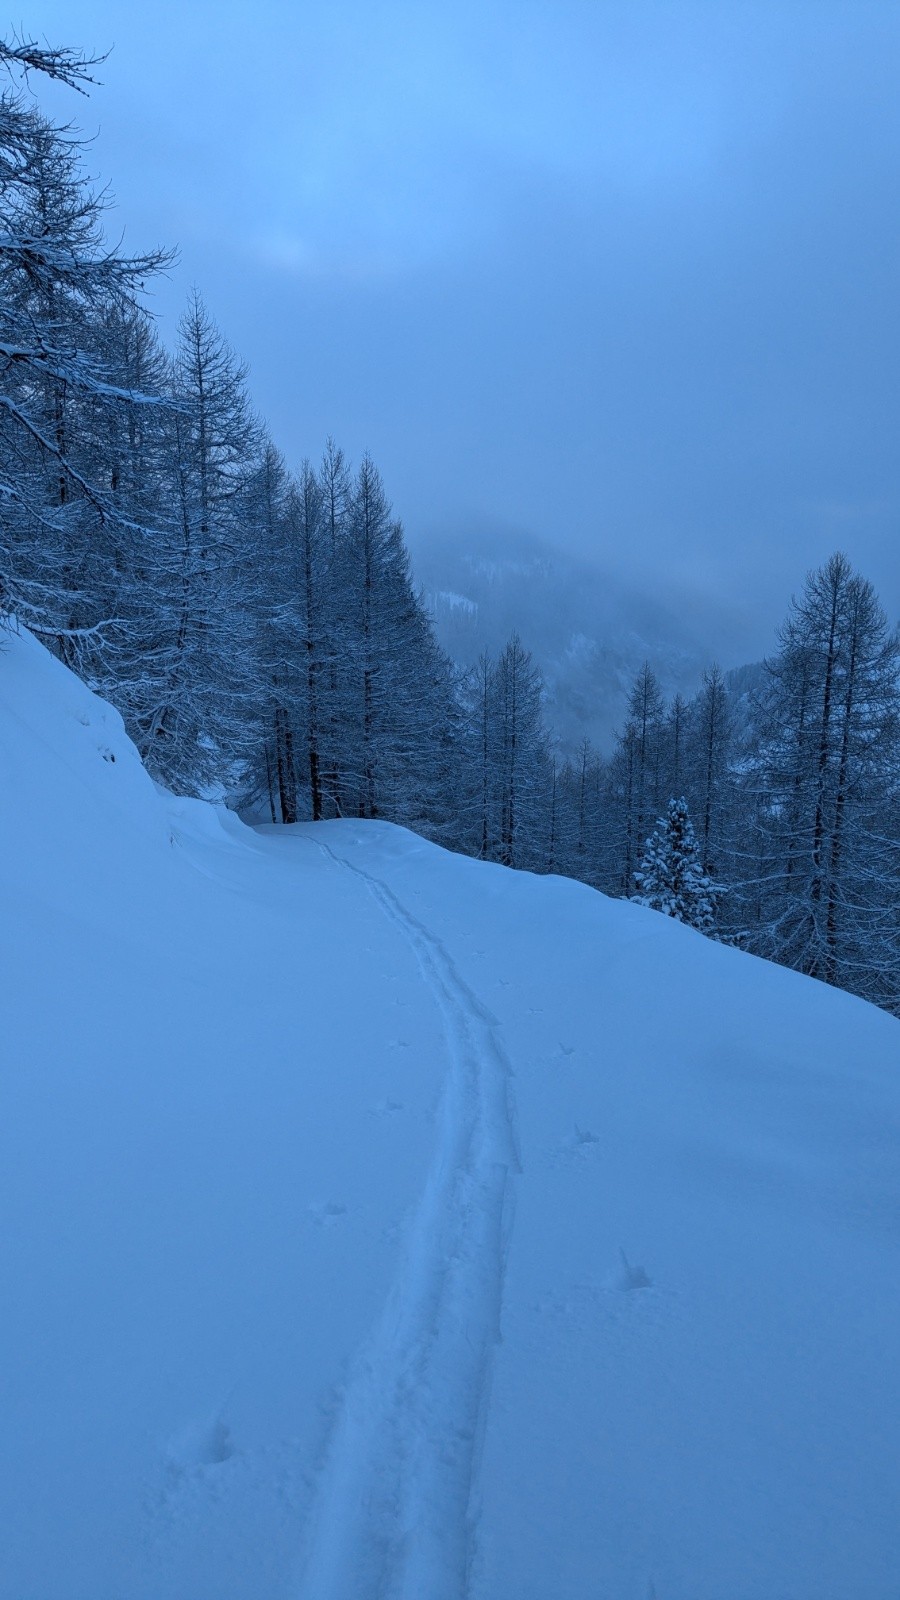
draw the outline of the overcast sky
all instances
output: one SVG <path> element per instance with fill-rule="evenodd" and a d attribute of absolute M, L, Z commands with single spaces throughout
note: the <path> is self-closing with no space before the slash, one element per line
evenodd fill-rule
<path fill-rule="evenodd" d="M 703 612 L 713 600 L 734 622 L 734 660 L 767 650 L 791 590 L 838 545 L 876 584 L 893 621 L 900 615 L 900 3 L 642 0 L 258 0 L 252 5 L 193 0 L 137 7 L 110 0 L 47 0 L 21 19 L 24 31 L 111 54 L 89 101 L 41 87 L 42 104 L 96 136 L 89 164 L 112 188 L 127 247 L 177 243 L 180 262 L 153 298 L 169 339 L 189 285 L 196 282 L 227 337 L 250 364 L 253 398 L 290 462 L 317 455 L 329 432 L 355 457 L 370 448 L 414 546 L 435 533 L 520 529 Z"/>

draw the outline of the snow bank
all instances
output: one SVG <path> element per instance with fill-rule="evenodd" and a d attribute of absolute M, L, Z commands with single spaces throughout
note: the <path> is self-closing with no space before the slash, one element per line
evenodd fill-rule
<path fill-rule="evenodd" d="M 885 1600 L 900 1587 L 898 1520 L 900 1028 L 874 1008 L 563 879 L 535 879 L 452 856 L 390 825 L 345 823 L 252 831 L 216 809 L 163 795 L 148 781 L 117 717 L 25 635 L 0 652 L 0 832 L 3 880 L 4 1067 L 1 1373 L 0 1594 L 4 1600 L 360 1600 L 378 1595 L 457 1600 Z"/>

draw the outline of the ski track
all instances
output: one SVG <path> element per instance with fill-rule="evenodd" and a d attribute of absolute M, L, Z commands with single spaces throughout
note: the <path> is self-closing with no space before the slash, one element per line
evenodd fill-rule
<path fill-rule="evenodd" d="M 476 1477 L 488 1406 L 493 1347 L 499 1339 L 502 1286 L 511 1215 L 509 1176 L 519 1168 L 509 1102 L 510 1065 L 496 1037 L 497 1022 L 465 985 L 442 943 L 410 914 L 386 884 L 317 842 L 317 847 L 337 865 L 358 878 L 410 945 L 442 1018 L 450 1062 L 438 1118 L 437 1145 L 419 1206 L 411 1225 L 405 1257 L 382 1314 L 349 1375 L 318 1488 L 299 1600 L 463 1600 L 469 1594 L 477 1516 Z"/>

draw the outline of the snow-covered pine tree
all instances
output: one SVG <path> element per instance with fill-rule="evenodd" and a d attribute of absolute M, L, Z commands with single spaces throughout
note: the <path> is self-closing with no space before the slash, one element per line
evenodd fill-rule
<path fill-rule="evenodd" d="M 321 509 L 321 541 L 316 542 L 313 615 L 319 642 L 314 676 L 317 693 L 317 782 L 322 816 L 338 817 L 352 808 L 352 797 L 344 791 L 342 761 L 346 743 L 342 720 L 346 707 L 347 671 L 341 653 L 340 639 L 347 625 L 340 599 L 341 587 L 346 575 L 349 514 L 353 484 L 349 462 L 333 438 L 328 436 L 315 481 Z"/>
<path fill-rule="evenodd" d="M 496 761 L 496 663 L 488 651 L 483 651 L 474 665 L 459 673 L 455 689 L 455 717 L 458 748 L 458 759 L 450 796 L 455 823 L 450 839 L 452 847 L 483 860 L 495 860 L 500 825 L 499 785 Z"/>
<path fill-rule="evenodd" d="M 136 744 L 142 749 L 165 689 L 168 664 L 167 641 L 172 637 L 172 618 L 176 611 L 173 508 L 167 489 L 168 445 L 173 421 L 166 393 L 168 363 L 151 320 L 136 307 L 110 307 L 101 334 L 106 362 L 119 385 L 143 398 L 141 403 L 99 408 L 80 418 L 83 448 L 92 460 L 114 513 L 98 531 L 84 568 L 93 602 L 112 623 L 81 641 L 78 667 L 93 689 L 117 705 Z"/>
<path fill-rule="evenodd" d="M 542 710 L 542 681 L 539 669 L 515 632 L 498 658 L 494 682 L 495 706 L 495 758 L 499 806 L 499 835 L 496 858 L 505 865 L 536 870 L 546 868 L 546 841 L 549 831 L 545 814 L 551 791 L 551 767 Z"/>
<path fill-rule="evenodd" d="M 601 758 L 588 739 L 583 739 L 574 760 L 566 760 L 558 770 L 556 802 L 557 814 L 554 832 L 554 865 L 552 869 L 596 886 L 600 880 L 605 852 L 605 768 Z"/>
<path fill-rule="evenodd" d="M 17 612 L 71 663 L 84 668 L 84 649 L 94 650 L 104 627 L 108 645 L 116 630 L 109 607 L 124 543 L 137 529 L 116 494 L 106 444 L 129 411 L 145 402 L 122 371 L 110 326 L 136 315 L 142 282 L 167 259 L 160 251 L 128 260 L 106 242 L 101 226 L 106 201 L 90 189 L 81 170 L 79 143 L 67 129 L 54 126 L 23 98 L 9 92 L 0 97 L 0 418 L 0 613 Z M 89 77 L 76 53 L 0 44 L 0 61 L 32 66 L 76 87 Z"/>
<path fill-rule="evenodd" d="M 481 858 L 535 871 L 547 871 L 550 859 L 559 871 L 562 842 L 562 791 L 558 775 L 556 779 L 543 720 L 541 675 L 515 633 L 495 662 L 485 651 L 459 684 L 462 737 L 458 739 L 458 770 L 453 787 L 454 804 L 460 818 L 457 846 Z"/>
<path fill-rule="evenodd" d="M 499 829 L 499 806 L 497 798 L 497 775 L 494 760 L 494 716 L 496 665 L 486 651 L 481 653 L 465 684 L 466 703 L 470 719 L 471 744 L 474 758 L 472 765 L 477 774 L 476 796 L 473 811 L 476 822 L 476 828 L 473 854 L 484 860 L 491 860 Z"/>
<path fill-rule="evenodd" d="M 689 708 L 682 695 L 676 692 L 669 706 L 664 720 L 662 773 L 664 782 L 670 794 L 679 794 L 683 792 L 689 729 Z"/>
<path fill-rule="evenodd" d="M 670 799 L 665 817 L 658 820 L 653 833 L 647 840 L 643 857 L 635 878 L 638 902 L 683 922 L 711 936 L 715 932 L 717 891 L 704 870 L 685 799 Z"/>
<path fill-rule="evenodd" d="M 722 673 L 716 663 L 704 672 L 703 685 L 695 705 L 695 720 L 699 759 L 698 786 L 700 801 L 700 852 L 704 870 L 708 873 L 714 869 L 712 864 L 722 833 L 722 818 L 728 774 L 728 759 L 731 734 L 727 693 Z"/>
<path fill-rule="evenodd" d="M 255 588 L 254 499 L 263 440 L 246 391 L 246 374 L 194 290 L 181 323 L 172 374 L 173 422 L 171 440 L 170 491 L 176 510 L 177 548 L 175 580 L 178 600 L 168 652 L 170 659 L 167 688 L 147 744 L 147 757 L 166 780 L 193 790 L 228 790 L 259 746 L 260 689 L 255 658 L 257 616 L 250 599 Z"/>
<path fill-rule="evenodd" d="M 298 820 L 297 744 L 300 734 L 298 719 L 300 653 L 297 638 L 297 606 L 295 560 L 289 525 L 289 504 L 293 489 L 283 459 L 272 443 L 266 440 L 258 467 L 244 495 L 245 514 L 254 532 L 255 565 L 246 597 L 257 617 L 254 673 L 259 720 L 258 753 L 255 749 L 250 761 L 257 780 L 251 783 L 251 804 L 265 787 L 272 820 L 292 823 Z"/>
<path fill-rule="evenodd" d="M 330 722 L 344 810 L 362 817 L 385 816 L 412 823 L 429 815 L 437 791 L 445 787 L 445 753 L 441 738 L 450 716 L 452 681 L 450 667 L 438 649 L 424 607 L 413 588 L 401 525 L 393 517 L 378 470 L 368 454 L 358 469 L 335 559 L 335 585 L 340 598 L 332 649 L 337 706 Z"/>
<path fill-rule="evenodd" d="M 576 770 L 576 787 L 575 824 L 573 847 L 576 870 L 575 875 L 583 879 L 587 876 L 589 773 L 592 754 L 589 739 L 583 738 L 579 749 Z"/>
<path fill-rule="evenodd" d="M 325 815 L 324 775 L 329 747 L 328 730 L 329 719 L 328 670 L 333 653 L 333 639 L 338 606 L 333 584 L 334 567 L 333 546 L 333 501 L 324 502 L 321 481 L 305 460 L 289 496 L 288 513 L 295 590 L 291 612 L 300 658 L 296 663 L 301 683 L 303 746 L 301 768 L 308 792 L 311 820 L 318 821 Z"/>
<path fill-rule="evenodd" d="M 896 912 L 900 882 L 900 849 L 897 842 L 897 774 L 900 769 L 900 638 L 889 627 L 871 584 L 854 572 L 847 558 L 838 552 L 822 568 L 810 573 L 780 632 L 780 652 L 769 662 L 769 687 L 759 711 L 756 758 L 747 766 L 746 787 L 757 798 L 757 882 L 742 887 L 748 943 L 756 952 L 896 1009 L 900 1006 L 900 948 Z"/>
<path fill-rule="evenodd" d="M 607 810 L 603 853 L 609 864 L 604 874 L 611 892 L 630 896 L 633 892 L 634 874 L 641 843 L 651 819 L 657 815 L 663 792 L 660 788 L 662 776 L 663 700 L 658 680 L 646 662 L 636 678 L 629 697 L 628 716 L 610 763 Z"/>

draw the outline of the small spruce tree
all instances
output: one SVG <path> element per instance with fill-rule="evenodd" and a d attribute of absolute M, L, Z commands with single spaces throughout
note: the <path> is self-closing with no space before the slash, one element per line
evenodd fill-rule
<path fill-rule="evenodd" d="M 659 819 L 651 836 L 647 839 L 644 855 L 635 877 L 638 903 L 663 912 L 709 935 L 715 934 L 717 890 L 703 868 L 686 801 L 682 798 L 669 800 L 666 817 Z"/>

